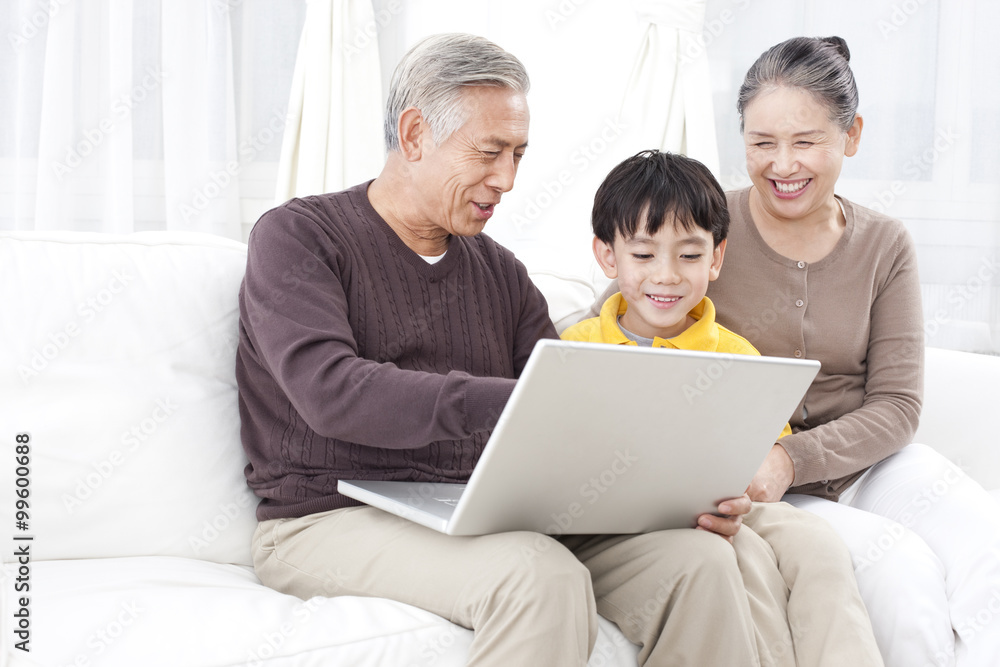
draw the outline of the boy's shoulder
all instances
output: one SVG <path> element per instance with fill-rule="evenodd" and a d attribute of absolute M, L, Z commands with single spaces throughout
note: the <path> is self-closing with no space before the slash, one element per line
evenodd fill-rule
<path fill-rule="evenodd" d="M 562 340 L 580 342 L 604 342 L 601 329 L 600 317 L 593 317 L 581 321 L 565 329 L 560 335 Z"/>
<path fill-rule="evenodd" d="M 759 352 L 748 340 L 736 333 L 720 324 L 716 323 L 719 334 L 719 339 L 717 351 L 721 353 L 738 354 L 756 356 L 760 356 Z"/>

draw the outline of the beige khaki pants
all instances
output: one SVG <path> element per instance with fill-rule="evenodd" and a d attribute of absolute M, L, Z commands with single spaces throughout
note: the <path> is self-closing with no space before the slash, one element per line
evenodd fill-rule
<path fill-rule="evenodd" d="M 779 571 L 789 592 L 787 614 L 796 663 L 801 667 L 882 667 L 884 663 L 876 643 L 871 623 L 856 582 L 852 560 L 846 545 L 828 522 L 819 517 L 783 502 L 773 503 L 755 503 L 751 512 L 744 517 L 742 533 L 749 527 L 768 544 L 774 553 Z"/>
<path fill-rule="evenodd" d="M 640 665 L 704 665 L 792 667 L 795 653 L 786 612 L 788 593 L 772 547 L 750 530 L 742 529 L 732 545 L 716 535 L 694 530 L 665 531 L 632 536 L 568 536 L 559 540 L 526 531 L 476 537 L 450 537 L 370 507 L 353 507 L 299 518 L 265 521 L 259 525 L 252 542 L 256 574 L 268 587 L 300 597 L 350 595 L 385 597 L 423 608 L 475 632 L 468 665 L 585 665 L 596 640 L 598 612 L 617 624 L 628 639 L 640 646 Z M 827 608 L 823 601 L 816 601 L 815 610 Z M 876 663 L 844 662 L 854 667 Z"/>

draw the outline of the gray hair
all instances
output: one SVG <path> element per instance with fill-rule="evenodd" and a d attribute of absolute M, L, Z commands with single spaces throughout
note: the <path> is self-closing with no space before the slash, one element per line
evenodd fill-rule
<path fill-rule="evenodd" d="M 762 90 L 782 86 L 800 88 L 810 93 L 828 108 L 830 121 L 846 132 L 853 124 L 859 102 L 856 83 L 849 64 L 850 53 L 845 40 L 839 37 L 815 38 L 797 37 L 778 44 L 765 51 L 749 69 L 739 92 L 737 107 L 740 118 L 740 132 L 744 127 L 744 111 L 749 104 Z"/>
<path fill-rule="evenodd" d="M 508 88 L 526 95 L 530 86 L 528 75 L 523 65 L 516 57 L 484 38 L 468 34 L 452 33 L 427 37 L 413 46 L 396 67 L 391 80 L 384 124 L 384 137 L 388 151 L 398 151 L 400 147 L 398 132 L 399 119 L 404 109 L 412 107 L 418 108 L 429 125 L 436 145 L 442 143 L 467 120 L 461 97 L 467 86 L 492 86 Z"/>

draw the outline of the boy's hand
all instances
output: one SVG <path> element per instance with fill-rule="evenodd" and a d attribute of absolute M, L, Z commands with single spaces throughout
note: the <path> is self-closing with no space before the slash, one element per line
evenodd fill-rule
<path fill-rule="evenodd" d="M 759 469 L 748 487 L 747 492 L 751 500 L 759 502 L 779 502 L 794 480 L 794 465 L 786 450 L 779 444 L 775 444 Z"/>
<path fill-rule="evenodd" d="M 743 516 L 749 512 L 752 506 L 751 501 L 746 493 L 742 496 L 724 501 L 718 506 L 719 513 L 723 515 L 703 514 L 698 517 L 697 529 L 716 533 L 731 543 L 739 530 L 742 523 Z"/>

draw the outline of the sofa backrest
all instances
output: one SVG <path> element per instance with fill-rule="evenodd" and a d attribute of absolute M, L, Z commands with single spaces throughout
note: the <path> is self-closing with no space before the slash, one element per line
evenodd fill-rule
<path fill-rule="evenodd" d="M 225 563 L 250 564 L 249 543 L 254 528 L 256 500 L 245 484 L 234 368 L 238 329 L 238 290 L 245 268 L 245 245 L 213 236 L 174 232 L 153 232 L 119 236 L 98 233 L 0 233 L 0 339 L 4 361 L 0 371 L 0 408 L 2 412 L 0 489 L 29 488 L 27 535 L 34 535 L 32 553 L 34 560 L 149 555 L 183 556 Z M 16 480 L 15 449 L 18 434 L 28 434 L 30 463 Z M 15 506 L 10 496 L 0 506 L 0 526 L 15 531 Z"/>

